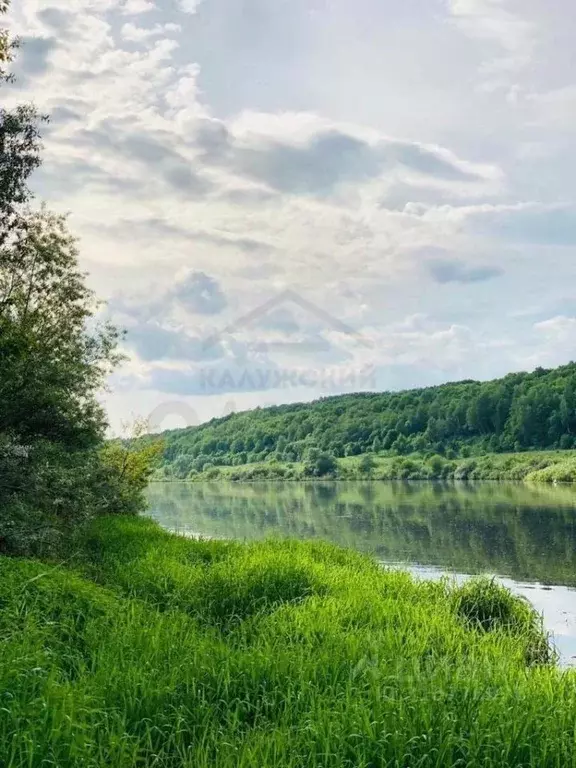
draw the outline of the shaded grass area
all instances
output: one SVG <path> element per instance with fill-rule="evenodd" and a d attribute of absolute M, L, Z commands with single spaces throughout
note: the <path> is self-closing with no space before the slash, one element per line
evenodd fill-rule
<path fill-rule="evenodd" d="M 484 766 L 567 766 L 575 763 L 576 686 L 574 676 L 555 669 L 538 619 L 528 605 L 491 581 L 481 580 L 458 588 L 446 583 L 415 583 L 407 573 L 381 570 L 370 558 L 326 544 L 276 541 L 251 544 L 189 540 L 166 533 L 148 519 L 99 519 L 89 533 L 73 566 L 52 566 L 33 561 L 0 559 L 0 764 L 3 768 L 53 766 L 269 767 Z"/>

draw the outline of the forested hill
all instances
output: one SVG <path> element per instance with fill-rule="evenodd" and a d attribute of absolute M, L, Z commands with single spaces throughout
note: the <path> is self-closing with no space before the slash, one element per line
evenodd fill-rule
<path fill-rule="evenodd" d="M 537 369 L 534 373 L 517 373 L 489 382 L 466 381 L 396 393 L 363 393 L 325 398 L 311 403 L 272 407 L 234 414 L 196 427 L 166 432 L 163 465 L 167 475 L 183 478 L 210 465 L 216 466 L 237 465 L 275 459 L 285 462 L 301 461 L 313 447 L 336 457 L 384 451 L 399 455 L 418 452 L 462 456 L 482 453 L 554 448 L 576 448 L 576 363 L 552 370 Z"/>

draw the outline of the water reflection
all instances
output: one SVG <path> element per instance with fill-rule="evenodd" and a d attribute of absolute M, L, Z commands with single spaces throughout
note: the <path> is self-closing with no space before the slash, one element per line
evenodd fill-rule
<path fill-rule="evenodd" d="M 196 535 L 247 540 L 271 537 L 321 538 L 371 553 L 389 565 L 408 567 L 417 577 L 436 578 L 448 572 L 459 578 L 482 572 L 494 574 L 517 593 L 525 595 L 542 615 L 565 664 L 576 664 L 576 548 L 576 491 L 569 487 L 533 487 L 517 484 L 350 483 L 336 482 L 308 483 L 208 484 L 152 484 L 148 492 L 151 516 L 168 529 Z"/>
<path fill-rule="evenodd" d="M 469 573 L 488 571 L 520 580 L 576 586 L 576 491 L 569 487 L 545 488 L 511 484 L 360 483 L 314 483 L 204 484 L 154 484 L 149 488 L 150 514 L 167 528 L 212 537 L 252 539 L 274 536 L 325 539 L 371 553 L 382 560 L 428 565 Z"/>

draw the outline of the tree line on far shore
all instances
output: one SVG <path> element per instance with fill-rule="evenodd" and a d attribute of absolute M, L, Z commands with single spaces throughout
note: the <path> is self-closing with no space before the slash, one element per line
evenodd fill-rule
<path fill-rule="evenodd" d="M 330 473 L 319 471 L 318 458 L 328 467 L 329 459 L 374 454 L 397 456 L 436 455 L 451 459 L 494 453 L 576 448 L 576 363 L 550 370 L 540 368 L 530 373 L 512 373 L 500 379 L 486 382 L 467 381 L 402 392 L 362 393 L 325 398 L 311 403 L 278 406 L 232 414 L 196 427 L 162 433 L 165 445 L 161 462 L 165 476 L 181 479 L 213 467 L 236 466 L 276 460 L 285 463 L 303 462 L 310 467 L 309 475 Z"/>

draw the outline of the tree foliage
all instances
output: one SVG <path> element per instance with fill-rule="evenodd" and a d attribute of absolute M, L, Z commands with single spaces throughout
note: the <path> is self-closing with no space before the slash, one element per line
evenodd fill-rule
<path fill-rule="evenodd" d="M 497 380 L 485 382 L 468 381 L 403 392 L 364 393 L 326 398 L 307 404 L 284 405 L 235 414 L 196 427 L 164 433 L 166 446 L 162 460 L 166 474 L 170 476 L 176 468 L 189 466 L 199 471 L 206 462 L 219 466 L 266 461 L 273 456 L 281 462 L 308 461 L 311 449 L 337 457 L 356 456 L 376 451 L 390 455 L 404 456 L 416 453 L 439 457 L 467 456 L 477 453 L 576 448 L 576 364 L 572 363 L 554 370 L 539 369 L 531 373 L 516 373 Z"/>
<path fill-rule="evenodd" d="M 7 551 L 40 551 L 52 545 L 83 520 L 101 512 L 135 512 L 143 505 L 143 490 L 153 452 L 129 453 L 127 459 L 118 447 L 104 447 L 106 418 L 97 396 L 110 372 L 118 361 L 117 346 L 119 333 L 113 326 L 98 324 L 98 302 L 87 286 L 78 264 L 78 245 L 67 229 L 65 220 L 44 209 L 31 210 L 28 178 L 40 161 L 39 117 L 33 107 L 23 106 L 10 111 L 0 108 L 0 549 Z M 13 46 L 6 32 L 0 36 L 0 66 L 11 60 Z M 0 13 L 6 11 L 7 3 L 0 0 Z M 10 79 L 0 68 L 0 81 Z"/>
<path fill-rule="evenodd" d="M 3 29 L 0 29 L 0 80 L 9 80 L 9 75 L 5 65 L 9 63 L 12 59 L 12 53 L 17 44 L 17 41 L 12 40 L 9 35 L 7 30 Z M 7 12 L 9 4 L 9 0 L 0 0 L 0 16 Z"/>
<path fill-rule="evenodd" d="M 337 469 L 337 464 L 334 456 L 325 452 L 322 452 L 316 448 L 309 449 L 307 459 L 304 465 L 304 474 L 309 476 L 320 477 L 335 476 Z"/>
<path fill-rule="evenodd" d="M 376 466 L 376 463 L 373 456 L 370 454 L 366 454 L 360 459 L 359 466 L 359 470 L 361 474 L 371 475 L 374 470 Z"/>
<path fill-rule="evenodd" d="M 100 451 L 100 481 L 98 492 L 100 505 L 106 512 L 116 514 L 133 514 L 142 510 L 142 493 L 147 486 L 155 464 L 163 449 L 163 441 L 157 440 L 140 446 L 137 441 L 148 429 L 148 424 L 142 420 L 138 420 L 133 424 L 124 426 L 130 433 L 127 439 L 119 439 L 107 442 Z"/>
<path fill-rule="evenodd" d="M 4 246 L 19 228 L 24 228 L 26 224 L 21 207 L 31 198 L 27 182 L 33 171 L 40 165 L 41 157 L 40 125 L 46 118 L 38 113 L 34 106 L 29 104 L 18 106 L 10 110 L 0 106 L 0 247 Z M 11 80 L 7 68 L 19 43 L 11 38 L 6 30 L 0 29 L 0 85 Z M 0 0 L 0 16 L 7 12 L 9 5 L 8 0 Z"/>

